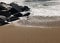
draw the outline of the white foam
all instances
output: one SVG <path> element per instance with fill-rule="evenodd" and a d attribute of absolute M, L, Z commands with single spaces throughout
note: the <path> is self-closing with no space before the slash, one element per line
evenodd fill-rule
<path fill-rule="evenodd" d="M 10 3 L 13 2 L 19 2 L 21 3 L 26 0 L 0 0 L 0 2 Z"/>
<path fill-rule="evenodd" d="M 60 6 L 55 6 L 57 7 L 52 6 L 51 8 L 31 8 L 31 15 L 36 16 L 60 16 L 60 8 L 59 10 Z M 59 8 L 58 9 L 58 7 L 59 7 Z M 54 8 L 55 8 L 55 9 L 54 10 Z M 56 8 L 57 8 L 57 9 L 56 10 Z"/>

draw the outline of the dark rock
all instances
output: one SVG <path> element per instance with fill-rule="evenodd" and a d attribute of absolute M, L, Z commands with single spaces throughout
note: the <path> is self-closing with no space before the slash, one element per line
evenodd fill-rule
<path fill-rule="evenodd" d="M 8 22 L 10 22 L 14 21 L 19 19 L 19 17 L 28 16 L 30 15 L 30 12 L 25 13 L 27 14 L 23 14 L 20 12 L 30 11 L 30 8 L 27 6 L 19 6 L 18 4 L 14 3 L 7 4 L 3 2 L 0 2 L 0 26 L 3 25 L 8 24 Z M 5 22 L 6 20 L 7 22 Z M 12 15 L 14 16 L 11 16 Z M 2 17 L 1 18 L 1 16 L 2 16 Z M 4 17 L 5 17 L 5 18 L 4 19 Z M 2 18 L 3 18 L 3 19 L 2 20 Z"/>
<path fill-rule="evenodd" d="M 27 13 L 22 16 L 29 16 L 30 14 L 30 12 Z"/>
<path fill-rule="evenodd" d="M 20 13 L 20 12 L 18 13 L 17 13 L 13 16 L 18 17 L 22 17 L 24 15 Z"/>
<path fill-rule="evenodd" d="M 0 18 L 0 26 L 8 24 L 8 23 L 4 21 L 4 20 Z"/>
<path fill-rule="evenodd" d="M 20 19 L 17 17 L 12 17 L 6 20 L 9 22 L 10 22 Z"/>
<path fill-rule="evenodd" d="M 30 11 L 30 8 L 28 6 L 24 6 L 23 9 L 23 11 Z"/>
<path fill-rule="evenodd" d="M 12 7 L 13 8 L 20 12 L 23 12 L 22 8 L 23 10 L 23 6 L 19 6 L 19 5 L 13 2 L 14 3 L 10 3 L 10 4 Z"/>

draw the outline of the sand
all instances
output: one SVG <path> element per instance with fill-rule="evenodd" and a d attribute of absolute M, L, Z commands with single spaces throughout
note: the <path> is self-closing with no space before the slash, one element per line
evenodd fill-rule
<path fill-rule="evenodd" d="M 4 26 L 0 26 L 0 43 L 60 43 L 60 28 L 40 28 L 34 27 L 36 28 L 32 27 L 19 27 L 11 25 L 6 25 Z"/>

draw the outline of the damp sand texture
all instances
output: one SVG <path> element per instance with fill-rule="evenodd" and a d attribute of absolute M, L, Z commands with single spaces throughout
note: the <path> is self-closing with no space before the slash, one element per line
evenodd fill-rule
<path fill-rule="evenodd" d="M 0 43 L 60 43 L 60 28 L 38 28 L 34 27 L 36 28 L 32 27 L 18 27 L 10 25 L 7 26 L 6 24 L 5 26 L 1 26 L 0 29 Z"/>

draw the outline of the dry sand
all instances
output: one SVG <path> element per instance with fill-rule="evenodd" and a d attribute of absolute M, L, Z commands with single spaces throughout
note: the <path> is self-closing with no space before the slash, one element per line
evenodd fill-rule
<path fill-rule="evenodd" d="M 60 43 L 60 28 L 38 28 L 34 27 L 36 28 L 32 27 L 18 27 L 10 25 L 7 26 L 7 25 L 3 26 L 0 26 L 0 43 Z"/>

